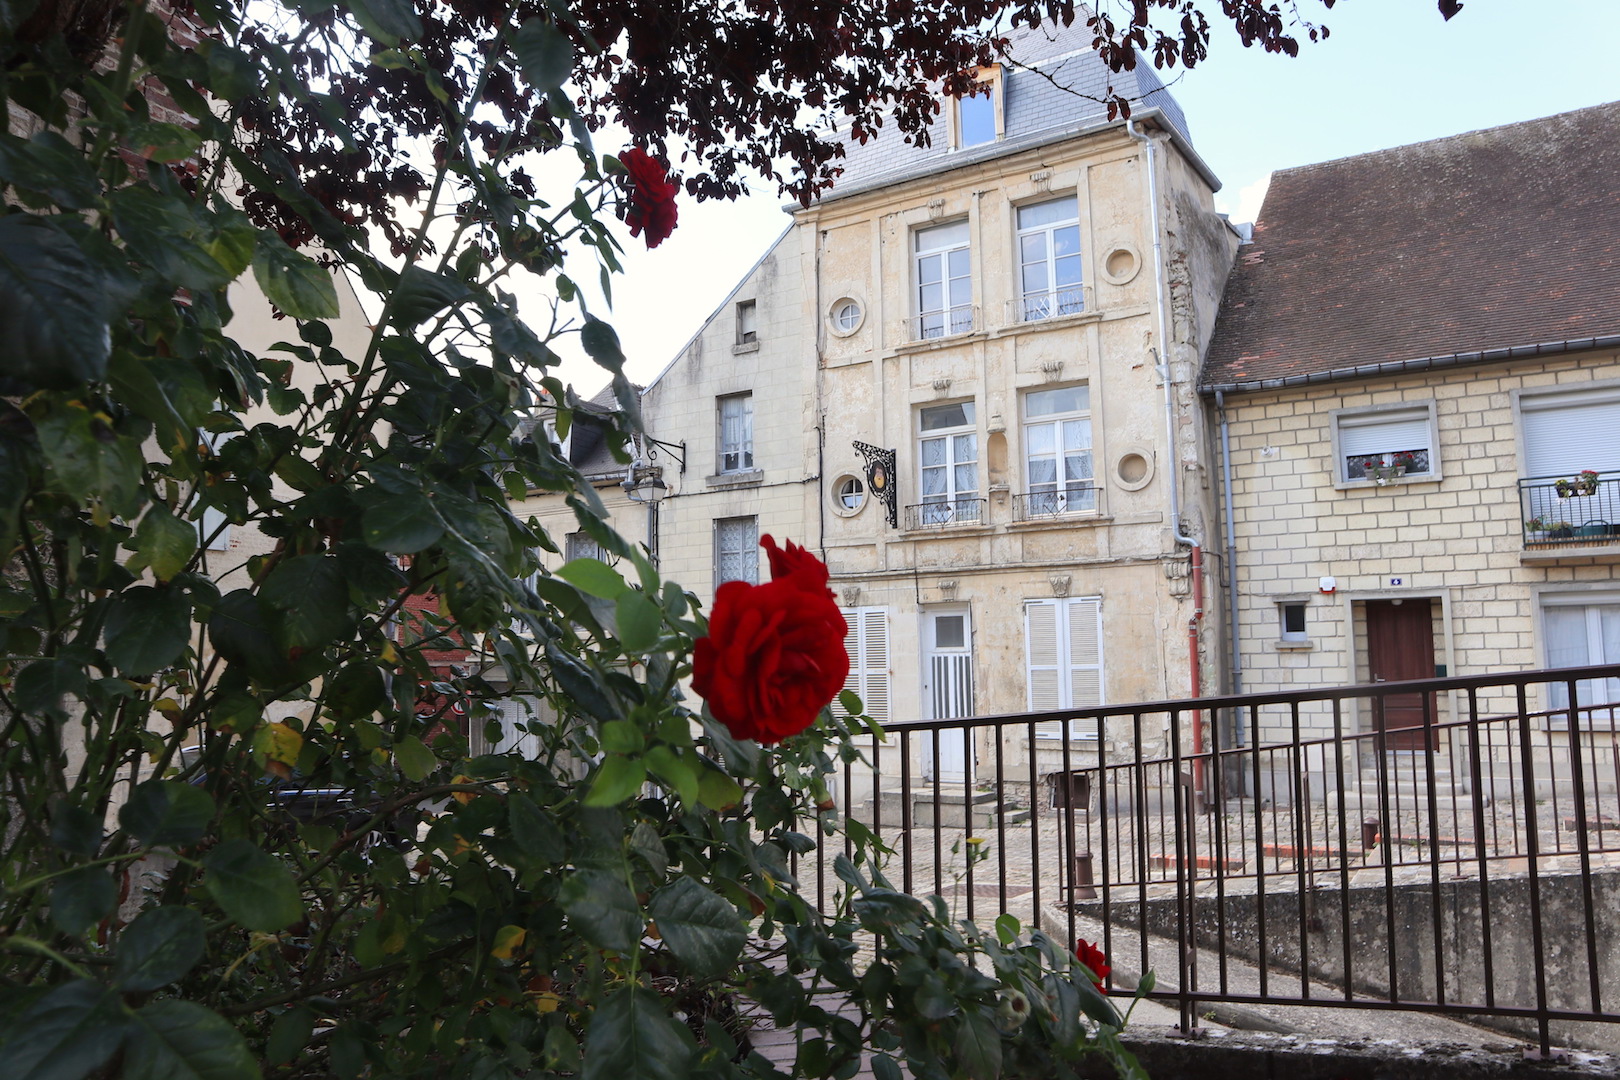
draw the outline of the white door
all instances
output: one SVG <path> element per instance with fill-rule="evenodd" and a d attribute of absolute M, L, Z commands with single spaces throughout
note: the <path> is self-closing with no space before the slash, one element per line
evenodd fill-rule
<path fill-rule="evenodd" d="M 928 609 L 923 616 L 923 714 L 926 719 L 966 718 L 974 715 L 972 669 L 972 637 L 969 608 L 965 607 Z M 971 745 L 964 729 L 939 732 L 937 762 L 935 758 L 935 742 L 932 736 L 925 737 L 923 744 L 924 777 L 949 782 L 971 782 Z"/>

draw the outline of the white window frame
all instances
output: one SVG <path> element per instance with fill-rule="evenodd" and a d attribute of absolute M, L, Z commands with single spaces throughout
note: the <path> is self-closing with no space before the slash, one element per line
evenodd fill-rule
<path fill-rule="evenodd" d="M 1028 211 L 1067 204 L 1070 216 L 1044 224 L 1018 228 L 1015 234 L 1016 254 L 1019 271 L 1018 322 L 1029 322 L 1085 312 L 1083 248 L 1080 236 L 1079 203 L 1077 193 L 1024 205 L 1014 208 L 1015 223 Z M 1059 284 L 1058 279 L 1059 262 L 1077 268 L 1079 276 L 1072 284 Z M 1074 252 L 1057 255 L 1059 234 L 1073 230 Z M 1029 279 L 1030 269 L 1041 266 L 1046 282 L 1045 288 L 1031 289 Z M 1032 241 L 1040 241 L 1043 250 L 1038 258 L 1032 258 L 1027 248 Z"/>
<path fill-rule="evenodd" d="M 1003 94 L 1005 83 L 1000 64 L 979 69 L 976 78 L 978 84 L 989 88 L 989 93 L 952 99 L 947 110 L 950 127 L 950 144 L 953 150 L 963 150 L 996 142 L 1003 137 L 1005 131 Z M 970 110 L 988 109 L 991 131 L 989 137 L 967 142 L 967 126 L 964 122 L 963 113 L 964 105 Z"/>
<path fill-rule="evenodd" d="M 964 219 L 915 229 L 912 244 L 913 300 L 915 313 L 913 338 L 920 341 L 973 331 L 975 322 L 974 312 L 970 221 Z M 939 303 L 931 303 L 927 293 L 930 288 L 939 288 Z"/>
<path fill-rule="evenodd" d="M 1435 401 L 1401 402 L 1367 408 L 1333 410 L 1330 415 L 1332 474 L 1337 488 L 1373 486 L 1382 483 L 1430 482 L 1440 480 L 1442 476 Z M 1396 476 L 1397 455 L 1404 451 L 1419 451 L 1423 456 L 1418 466 L 1405 468 L 1405 475 Z M 1364 474 L 1358 462 L 1376 459 L 1387 472 L 1378 477 Z M 1353 456 L 1358 460 L 1354 466 L 1348 459 Z"/>
<path fill-rule="evenodd" d="M 755 469 L 753 435 L 753 397 L 751 391 L 717 397 L 716 406 L 717 430 L 717 473 L 721 475 L 751 472 Z"/>
<path fill-rule="evenodd" d="M 892 711 L 892 674 L 888 610 L 882 607 L 868 606 L 840 609 L 848 625 L 845 642 L 850 661 L 850 671 L 843 688 L 852 691 L 861 697 L 866 714 L 881 725 L 889 721 Z M 844 717 L 850 716 L 836 699 L 833 706 L 836 715 Z"/>
<path fill-rule="evenodd" d="M 1612 611 L 1611 618 L 1620 621 L 1620 591 L 1593 591 L 1541 592 L 1537 597 L 1541 636 L 1541 651 L 1548 669 L 1620 662 L 1620 640 L 1604 642 L 1604 608 Z M 1551 615 L 1575 610 L 1582 611 L 1585 624 L 1584 659 L 1572 663 L 1574 658 L 1556 655 Z M 1548 683 L 1546 696 L 1549 715 L 1544 719 L 1547 730 L 1568 730 L 1567 714 L 1559 712 L 1568 708 L 1567 690 L 1562 684 Z M 1583 702 L 1599 701 L 1620 702 L 1620 677 L 1603 680 L 1583 680 L 1578 683 L 1578 698 Z M 1609 731 L 1620 729 L 1620 707 L 1587 709 L 1581 718 L 1582 730 Z M 1593 659 L 1594 648 L 1603 654 Z M 1606 643 L 1615 654 L 1609 657 Z"/>
<path fill-rule="evenodd" d="M 742 516 L 738 517 L 714 519 L 714 583 L 716 587 L 728 581 L 739 580 L 752 584 L 759 584 L 759 529 L 757 516 Z M 727 557 L 736 558 L 747 572 L 727 576 Z"/>
<path fill-rule="evenodd" d="M 1606 475 L 1620 472 L 1620 442 L 1613 433 L 1620 428 L 1620 382 L 1609 381 L 1578 389 L 1563 387 L 1555 391 L 1514 391 L 1514 402 L 1520 440 L 1520 475 L 1527 479 L 1554 479 L 1575 477 L 1582 469 L 1590 469 Z M 1556 436 L 1549 432 L 1547 437 L 1557 442 L 1564 456 L 1542 450 L 1535 445 L 1538 425 L 1531 417 L 1537 414 L 1559 414 Z M 1582 416 L 1571 416 L 1572 412 L 1586 413 Z"/>
<path fill-rule="evenodd" d="M 1102 597 L 1085 597 L 1026 600 L 1024 606 L 1026 669 L 1026 698 L 1029 712 L 1046 712 L 1106 706 L 1105 655 L 1102 619 Z M 1051 662 L 1036 656 L 1037 641 L 1036 622 L 1049 617 L 1052 621 L 1053 655 Z M 1094 741 L 1099 739 L 1099 725 L 1095 719 L 1076 720 L 1067 724 L 1069 740 Z M 1061 722 L 1047 722 L 1036 725 L 1037 739 L 1058 739 L 1063 737 Z M 1085 682 L 1094 683 L 1094 701 L 1076 702 L 1076 681 L 1091 675 Z M 1075 628 L 1083 621 L 1092 636 L 1090 641 L 1073 641 Z M 1051 671 L 1057 676 L 1051 690 L 1038 685 L 1037 675 Z M 1082 651 L 1076 658 L 1076 646 Z"/>
<path fill-rule="evenodd" d="M 1073 513 L 1092 513 L 1097 511 L 1099 487 L 1095 469 L 1095 446 L 1088 384 L 1077 384 L 1066 387 L 1033 387 L 1022 395 L 1021 408 L 1024 413 L 1023 443 L 1026 517 L 1044 518 Z M 1079 390 L 1085 394 L 1085 408 L 1045 414 L 1034 417 L 1029 416 L 1030 401 L 1037 396 L 1067 390 Z M 1039 492 L 1034 477 L 1036 457 L 1052 459 L 1054 464 L 1053 481 L 1041 481 Z M 1072 450 L 1066 446 L 1065 439 L 1071 424 L 1084 423 L 1086 445 Z M 1067 465 L 1071 454 L 1084 460 L 1086 470 L 1092 475 L 1071 481 L 1066 477 Z M 1037 455 L 1031 450 L 1040 429 L 1048 429 L 1052 447 L 1052 453 Z"/>
<path fill-rule="evenodd" d="M 960 502 L 979 498 L 979 447 L 975 401 L 930 404 L 917 410 L 917 434 L 919 513 L 921 523 L 929 525 L 949 524 L 962 519 Z M 947 407 L 961 407 L 966 415 L 965 423 L 949 427 L 923 430 L 924 418 L 930 411 Z M 944 453 L 943 463 L 927 465 L 929 443 L 941 443 Z M 929 493 L 928 476 L 935 471 L 943 473 L 945 483 L 943 491 Z M 971 466 L 974 481 L 971 488 L 957 486 L 958 469 Z M 971 457 L 963 454 L 963 437 L 970 439 Z M 926 508 L 937 503 L 938 509 L 932 512 Z M 976 524 L 980 516 L 975 514 L 970 520 Z"/>
<path fill-rule="evenodd" d="M 758 346 L 757 301 L 750 299 L 736 302 L 736 345 L 741 346 Z"/>
<path fill-rule="evenodd" d="M 1309 628 L 1309 604 L 1303 599 L 1281 599 L 1277 602 L 1278 624 L 1278 640 L 1283 643 L 1297 645 L 1310 643 Z M 1295 630 L 1289 628 L 1289 613 L 1291 609 L 1299 609 L 1301 627 Z"/>

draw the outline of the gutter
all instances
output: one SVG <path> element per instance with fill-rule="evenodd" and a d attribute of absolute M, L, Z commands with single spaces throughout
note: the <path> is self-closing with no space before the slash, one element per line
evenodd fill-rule
<path fill-rule="evenodd" d="M 1387 375 L 1427 371 L 1465 365 L 1561 355 L 1576 352 L 1620 347 L 1620 333 L 1528 345 L 1511 346 L 1340 368 L 1268 379 L 1247 380 L 1201 386 L 1203 394 L 1239 393 L 1310 385 Z"/>

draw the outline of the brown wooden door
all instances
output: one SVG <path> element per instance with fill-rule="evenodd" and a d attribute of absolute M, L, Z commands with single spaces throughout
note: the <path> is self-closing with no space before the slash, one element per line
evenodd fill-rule
<path fill-rule="evenodd" d="M 1368 669 L 1371 682 L 1392 682 L 1435 677 L 1435 660 L 1431 605 L 1429 598 L 1414 598 L 1397 601 L 1366 601 Z M 1386 733 L 1385 749 L 1398 750 L 1435 749 L 1433 736 L 1434 696 L 1429 694 L 1427 717 L 1423 694 L 1399 694 L 1372 701 L 1373 723 Z"/>

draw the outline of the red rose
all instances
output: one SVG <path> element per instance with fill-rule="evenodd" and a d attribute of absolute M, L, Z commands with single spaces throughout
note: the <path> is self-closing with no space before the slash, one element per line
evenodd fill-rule
<path fill-rule="evenodd" d="M 717 589 L 708 636 L 694 643 L 693 689 L 707 701 L 711 713 L 736 737 L 771 744 L 807 729 L 842 689 L 850 664 L 843 640 L 848 628 L 827 585 L 827 567 L 806 550 L 791 543 L 782 551 L 768 534 L 760 542 L 768 551 L 773 580 L 758 586 L 733 580 Z"/>
<path fill-rule="evenodd" d="M 626 182 L 628 202 L 623 215 L 633 238 L 645 231 L 645 242 L 649 249 L 656 247 L 673 232 L 677 222 L 677 208 L 675 204 L 678 185 L 669 179 L 666 166 L 640 148 L 633 147 L 618 155 L 628 174 Z"/>
<path fill-rule="evenodd" d="M 1094 976 L 1093 981 L 1099 992 L 1105 992 L 1103 983 L 1111 972 L 1106 955 L 1099 946 L 1082 939 L 1076 941 L 1075 952 L 1076 957 Z"/>

